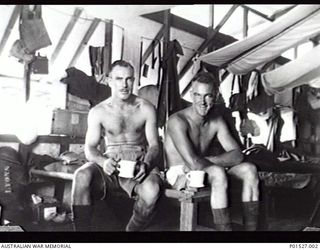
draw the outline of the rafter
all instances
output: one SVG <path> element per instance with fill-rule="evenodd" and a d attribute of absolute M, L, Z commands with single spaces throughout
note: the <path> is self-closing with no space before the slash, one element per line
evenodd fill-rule
<path fill-rule="evenodd" d="M 246 5 L 240 5 L 245 9 L 246 9 L 255 14 L 269 21 L 273 22 L 274 20 L 274 18 L 269 17 L 269 16 L 262 13 L 254 9 L 249 7 Z"/>
<path fill-rule="evenodd" d="M 282 10 L 277 11 L 272 15 L 269 17 L 272 18 L 274 20 L 275 20 L 281 16 L 285 14 L 291 10 L 298 5 L 294 5 L 292 6 L 291 6 Z"/>
<path fill-rule="evenodd" d="M 0 56 L 2 52 L 10 35 L 11 31 L 15 24 L 18 18 L 20 13 L 21 7 L 20 5 L 16 5 L 12 13 L 7 26 L 0 43 Z"/>
<path fill-rule="evenodd" d="M 78 47 L 72 59 L 69 64 L 68 68 L 69 68 L 75 65 L 76 62 L 84 49 L 91 37 L 101 20 L 99 18 L 95 18 L 92 22 L 84 37 Z"/>
<path fill-rule="evenodd" d="M 151 54 L 155 45 L 157 45 L 160 41 L 164 34 L 165 26 L 164 24 L 160 29 L 158 33 L 156 35 L 153 41 L 154 41 L 154 45 L 151 42 L 150 44 L 145 51 L 142 57 L 142 60 L 141 65 L 143 65 Z"/>
<path fill-rule="evenodd" d="M 70 20 L 63 33 L 60 38 L 58 43 L 54 50 L 50 59 L 50 63 L 53 64 L 57 57 L 63 46 L 67 40 L 71 32 L 80 16 L 83 10 L 84 9 L 78 8 L 76 8 L 73 15 Z"/>
<path fill-rule="evenodd" d="M 223 18 L 210 35 L 210 37 L 203 42 L 198 48 L 194 54 L 192 55 L 190 59 L 182 69 L 179 75 L 179 79 L 181 79 L 190 68 L 192 66 L 193 62 L 193 58 L 197 56 L 198 54 L 203 52 L 205 48 L 207 48 L 209 44 L 213 41 L 215 37 L 218 32 L 223 26 L 234 12 L 237 8 L 240 5 L 233 5 L 226 14 Z M 182 93 L 182 97 L 188 90 L 190 85 L 190 83 L 189 83 Z"/>
<path fill-rule="evenodd" d="M 188 33 L 202 38 L 205 39 L 208 37 L 208 28 L 183 18 L 170 13 L 170 19 L 171 27 Z M 159 23 L 163 24 L 164 15 L 164 11 L 159 11 L 161 12 L 150 13 L 152 14 L 146 14 L 141 17 L 143 17 Z M 218 33 L 216 38 L 220 41 L 225 41 L 226 43 L 230 43 L 235 41 L 236 39 L 231 36 L 220 33 Z"/>

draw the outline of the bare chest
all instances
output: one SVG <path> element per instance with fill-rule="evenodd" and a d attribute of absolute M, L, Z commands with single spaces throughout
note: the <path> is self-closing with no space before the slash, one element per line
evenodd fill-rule
<path fill-rule="evenodd" d="M 123 134 L 141 133 L 141 131 L 144 131 L 144 124 L 145 122 L 142 116 L 141 112 L 134 110 L 129 110 L 131 111 L 119 112 L 121 111 L 110 112 L 105 118 L 103 122 L 104 127 L 107 134 L 111 135 L 116 136 Z"/>
<path fill-rule="evenodd" d="M 198 127 L 194 126 L 190 127 L 189 131 L 189 135 L 190 139 L 192 142 L 196 151 L 199 153 L 204 154 L 208 149 L 210 145 L 216 134 L 216 132 L 212 126 L 208 126 L 210 125 L 203 127 Z"/>

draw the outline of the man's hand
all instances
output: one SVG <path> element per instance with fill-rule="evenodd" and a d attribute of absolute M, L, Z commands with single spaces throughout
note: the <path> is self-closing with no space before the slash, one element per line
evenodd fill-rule
<path fill-rule="evenodd" d="M 137 162 L 137 165 L 136 165 L 139 169 L 138 173 L 137 173 L 133 179 L 134 180 L 138 181 L 140 183 L 144 178 L 147 174 L 147 169 L 148 165 L 144 162 Z"/>
<path fill-rule="evenodd" d="M 112 158 L 109 158 L 105 160 L 103 164 L 103 171 L 108 175 L 112 175 L 116 170 L 117 172 L 117 167 L 119 167 L 118 163 L 119 161 L 118 159 L 118 161 Z"/>

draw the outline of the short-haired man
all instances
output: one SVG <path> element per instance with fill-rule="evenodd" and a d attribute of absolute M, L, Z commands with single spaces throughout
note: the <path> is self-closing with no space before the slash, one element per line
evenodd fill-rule
<path fill-rule="evenodd" d="M 76 231 L 85 231 L 90 230 L 90 219 L 92 215 L 92 205 L 94 198 L 101 194 L 101 200 L 105 197 L 107 193 L 117 188 L 121 188 L 132 198 L 136 199 L 134 206 L 132 217 L 126 227 L 126 231 L 138 231 L 143 230 L 150 220 L 153 214 L 161 192 L 162 181 L 159 174 L 159 170 L 155 167 L 154 162 L 159 152 L 158 132 L 157 131 L 155 110 L 152 104 L 132 93 L 134 81 L 134 69 L 131 64 L 120 59 L 112 64 L 108 80 L 112 92 L 110 97 L 97 105 L 91 109 L 88 115 L 88 127 L 85 140 L 85 156 L 90 161 L 78 169 L 75 173 L 72 189 L 72 200 L 74 219 L 74 223 Z M 127 160 L 136 161 L 136 171 L 134 178 L 124 178 L 117 175 L 120 160 Z M 102 133 L 105 133 L 106 151 L 103 155 L 97 148 L 99 144 Z"/>
<path fill-rule="evenodd" d="M 215 229 L 221 231 L 231 231 L 231 221 L 228 208 L 228 199 L 227 194 L 228 182 L 227 175 L 231 175 L 241 180 L 243 185 L 242 193 L 243 215 L 245 230 L 257 230 L 257 225 L 259 204 L 258 201 L 259 195 L 258 184 L 259 182 L 256 167 L 251 163 L 243 162 L 243 156 L 238 144 L 232 136 L 225 122 L 221 116 L 215 115 L 214 110 L 215 104 L 219 91 L 219 81 L 211 74 L 207 72 L 200 72 L 193 78 L 192 83 L 191 95 L 193 101 L 192 106 L 173 114 L 169 119 L 167 126 L 167 131 L 165 143 L 165 149 L 168 168 L 167 175 L 167 180 L 173 187 L 180 188 L 187 184 L 185 174 L 191 170 L 202 170 L 206 172 L 208 184 L 211 186 L 211 192 L 210 203 L 213 215 Z M 210 155 L 209 151 L 214 138 L 217 138 L 225 152 L 220 155 Z"/>

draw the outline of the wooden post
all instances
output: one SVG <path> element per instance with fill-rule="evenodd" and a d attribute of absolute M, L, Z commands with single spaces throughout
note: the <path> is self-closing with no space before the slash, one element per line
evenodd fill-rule
<path fill-rule="evenodd" d="M 112 61 L 112 50 L 113 32 L 113 20 L 106 20 L 105 27 L 105 46 L 104 61 L 103 72 L 107 75 L 108 75 Z"/>
<path fill-rule="evenodd" d="M 163 44 L 163 55 L 167 55 L 166 54 L 168 51 L 168 47 L 170 40 L 170 9 L 164 11 L 164 25 Z M 165 90 L 166 108 L 166 121 L 164 127 L 164 133 L 166 132 L 168 117 L 169 119 L 169 88 L 168 81 L 165 81 L 161 84 L 165 84 Z M 166 77 L 164 78 L 168 80 L 168 77 Z M 165 73 L 168 74 L 168 72 Z"/>
<path fill-rule="evenodd" d="M 248 11 L 249 13 L 248 9 L 244 8 L 243 11 L 243 38 L 247 37 L 248 35 Z"/>
<path fill-rule="evenodd" d="M 180 201 L 180 231 L 193 231 L 196 229 L 197 223 L 198 217 L 197 219 L 198 211 L 198 203 L 191 200 Z"/>
<path fill-rule="evenodd" d="M 207 38 L 211 38 L 210 37 L 213 32 L 214 28 L 214 5 L 212 4 L 210 5 L 209 16 L 209 20 L 208 33 Z M 208 46 L 208 52 L 212 52 L 214 49 L 213 43 L 210 43 Z"/>

